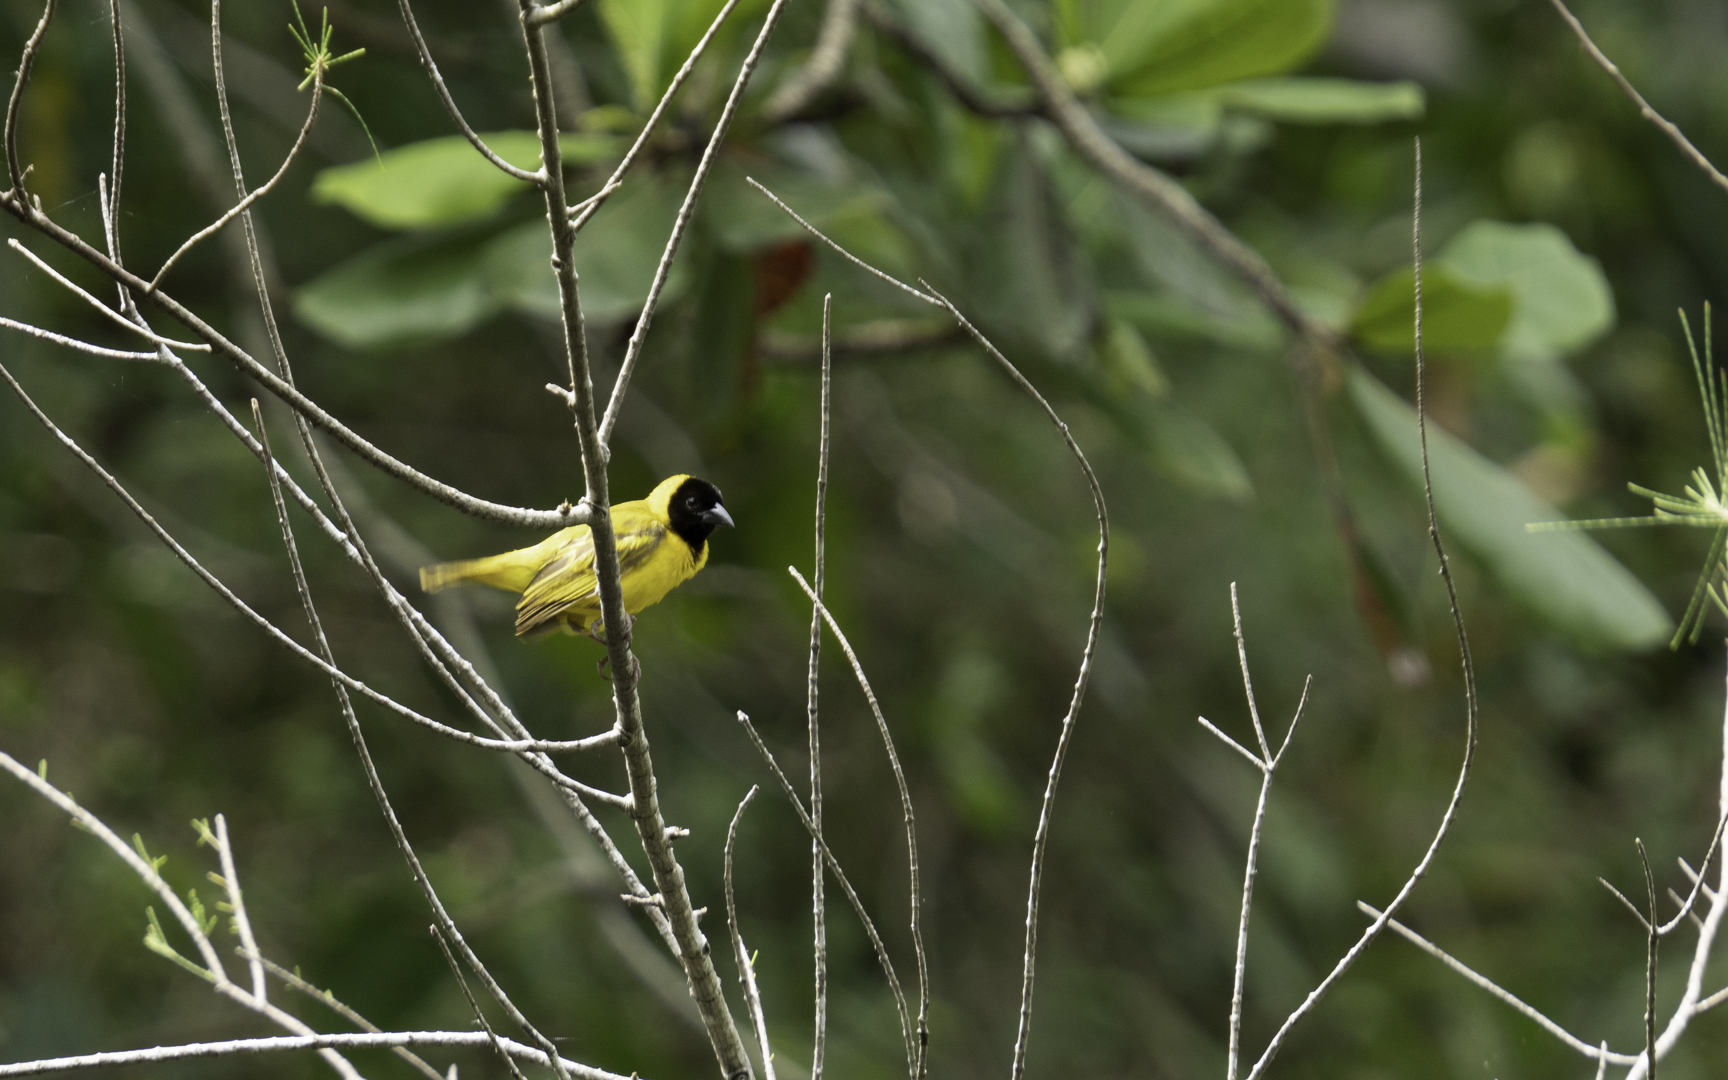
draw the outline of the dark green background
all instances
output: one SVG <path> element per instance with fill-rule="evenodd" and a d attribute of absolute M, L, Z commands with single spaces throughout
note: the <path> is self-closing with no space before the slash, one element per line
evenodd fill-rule
<path fill-rule="evenodd" d="M 612 461 L 615 496 L 636 498 L 669 472 L 697 471 L 722 487 L 739 528 L 716 537 L 710 567 L 639 623 L 645 702 L 668 818 L 694 831 L 679 847 L 710 936 L 721 940 L 720 849 L 732 807 L 766 773 L 730 716 L 748 710 L 792 772 L 802 771 L 805 603 L 783 568 L 810 565 L 818 381 L 769 337 L 807 332 L 827 288 L 840 324 L 919 314 L 825 256 L 789 306 L 758 320 L 759 251 L 791 237 L 738 179 L 775 173 L 810 200 L 864 198 L 853 238 L 953 295 L 1048 391 L 1100 473 L 1112 514 L 1110 596 L 1098 667 L 1066 768 L 1046 876 L 1031 1074 L 1186 1076 L 1222 1073 L 1242 855 L 1257 778 L 1193 718 L 1250 737 L 1230 633 L 1229 583 L 1239 584 L 1262 713 L 1280 733 L 1309 672 L 1314 696 L 1272 799 L 1250 951 L 1245 1037 L 1249 1058 L 1365 925 L 1353 901 L 1388 899 L 1428 843 L 1458 765 L 1463 713 L 1455 644 L 1415 495 L 1335 388 L 1326 405 L 1350 500 L 1382 575 L 1376 601 L 1434 675 L 1401 687 L 1362 615 L 1278 339 L 1216 269 L 1082 214 L 1089 175 L 1038 120 L 975 121 L 891 39 L 861 25 L 847 73 L 790 134 L 760 119 L 760 100 L 808 49 L 821 9 L 793 0 L 688 241 L 680 286 L 657 317 Z M 1412 135 L 1423 136 L 1429 251 L 1477 219 L 1555 223 L 1606 272 L 1618 310 L 1613 329 L 1566 362 L 1577 398 L 1532 395 L 1494 355 L 1436 355 L 1430 388 L 1441 422 L 1584 517 L 1646 513 L 1626 481 L 1677 491 L 1709 454 L 1675 311 L 1723 296 L 1727 198 L 1634 113 L 1544 2 L 1346 3 L 1308 74 L 1422 80 L 1429 98 L 1421 120 L 1357 126 L 1246 123 L 1156 156 L 1294 282 L 1340 310 L 1408 260 Z M 370 798 L 328 686 L 206 591 L 9 396 L 0 401 L 0 746 L 169 859 L 170 881 L 212 895 L 188 819 L 226 813 L 263 949 L 389 1028 L 464 1028 L 470 1016 L 428 933 L 426 912 Z M 827 587 L 893 725 L 920 815 L 936 1076 L 1004 1073 L 1014 1034 L 1029 836 L 1084 633 L 1095 532 L 1081 477 L 1046 419 L 975 348 L 952 343 L 837 360 Z M 1630 653 L 1590 647 L 1460 553 L 1454 556 L 1482 692 L 1482 755 L 1454 835 L 1406 911 L 1409 921 L 1582 1036 L 1631 1051 L 1642 1040 L 1643 938 L 1594 877 L 1639 889 L 1633 837 L 1643 837 L 1663 886 L 1708 842 L 1721 754 L 1722 657 L 1713 620 L 1698 647 Z M 540 387 L 563 373 L 556 327 L 512 309 L 389 343 L 343 346 L 294 317 L 296 289 L 387 242 L 470 267 L 480 244 L 540 212 L 525 195 L 485 219 L 402 239 L 307 195 L 318 169 L 365 159 L 366 136 L 329 101 L 317 138 L 261 212 L 282 276 L 278 309 L 303 388 L 371 440 L 434 476 L 497 502 L 545 507 L 581 494 L 569 414 Z M 384 781 L 455 917 L 519 1003 L 577 1059 L 651 1077 L 711 1075 L 701 1034 L 642 986 L 594 927 L 617 888 L 573 873 L 502 763 L 362 709 Z M 17 1059 L 268 1032 L 141 945 L 146 892 L 111 855 L 18 785 L 0 787 L 0 1058 Z M 86 357 L 11 334 L 0 357 L 47 410 L 239 593 L 296 635 L 304 630 L 260 469 L 165 370 Z M 1383 940 L 1297 1031 L 1274 1069 L 1289 1076 L 1578 1076 L 1587 1063 L 1402 941 Z M 23 114 L 22 152 L 49 213 L 95 239 L 97 173 L 107 168 L 113 68 L 103 7 L 69 1 L 49 35 Z M 830 643 L 822 668 L 829 834 L 910 978 L 904 859 L 891 782 L 867 708 Z M 741 828 L 739 900 L 784 1068 L 809 1058 L 809 845 L 776 791 L 765 790 Z M 1724 14 L 1714 4 L 1582 3 L 1578 12 L 1655 104 L 1722 160 Z M 595 645 L 574 639 L 515 642 L 505 597 L 468 596 L 503 685 L 537 733 L 573 738 L 611 723 Z M 130 264 L 151 268 L 213 216 L 135 59 L 122 232 Z M 357 675 L 446 721 L 457 716 L 360 576 L 295 518 L 336 655 Z M 335 9 L 336 47 L 370 51 L 333 75 L 386 150 L 450 131 L 384 2 Z M 285 4 L 228 6 L 239 139 L 254 183 L 276 167 L 304 113 Z M 479 130 L 521 129 L 533 119 L 516 31 L 503 7 L 429 2 L 417 6 L 459 101 Z M 840 1080 L 901 1069 L 893 1008 L 852 916 L 833 908 L 830 1071 Z M 375 507 L 438 558 L 520 547 L 536 537 L 463 517 L 352 463 Z M 678 188 L 762 10 L 750 4 L 642 171 Z M 1685 605 L 1708 537 L 1650 529 L 1600 537 L 1676 615 Z M 207 124 L 213 120 L 204 11 L 160 0 L 139 7 Z M 121 339 L 11 253 L 0 313 L 111 344 Z M 213 241 L 175 270 L 166 287 L 224 329 L 244 336 L 245 285 Z M 592 5 L 562 25 L 595 103 L 631 106 L 630 84 Z M 1134 324 L 1164 380 L 1121 359 L 1105 298 L 1127 291 L 1165 304 Z M 1722 1052 L 1722 1020 L 1699 1019 L 1662 1074 L 1704 1077 Z M 324 1067 L 308 1056 L 173 1066 L 173 1075 L 310 1075 Z M 237 414 L 255 389 L 218 361 L 191 362 Z M 616 316 L 589 327 L 605 386 L 629 331 Z M 38 13 L 13 3 L 0 18 L 3 54 L 16 56 Z M 839 180 L 787 150 L 799 140 L 842 148 Z M 1663 1002 L 1677 998 L 1689 934 L 1664 952 Z M 651 262 L 662 240 L 618 231 L 614 257 Z M 1408 393 L 1408 358 L 1365 356 L 1368 369 Z M 620 787 L 616 759 L 600 754 L 576 775 Z M 307 1001 L 285 1000 L 320 1027 L 343 1027 Z M 1016 77 L 1004 52 L 991 62 L 1004 95 Z M 292 444 L 285 414 L 268 412 L 279 448 Z M 73 269 L 13 222 L 7 233 Z M 1216 286 L 1224 319 L 1193 301 Z M 1178 287 L 1147 285 L 1144 259 Z M 470 1052 L 464 1074 L 501 1068 Z M 369 1073 L 403 1067 L 359 1053 Z"/>

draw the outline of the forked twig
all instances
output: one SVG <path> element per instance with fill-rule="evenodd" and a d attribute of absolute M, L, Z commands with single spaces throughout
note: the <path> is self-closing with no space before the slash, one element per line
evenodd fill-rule
<path fill-rule="evenodd" d="M 1301 1004 L 1286 1017 L 1247 1076 L 1247 1080 L 1258 1080 L 1297 1023 L 1317 1005 L 1381 932 L 1426 875 L 1454 822 L 1473 768 L 1478 740 L 1478 708 L 1474 665 L 1450 564 L 1438 524 L 1429 461 L 1425 412 L 1425 367 L 1422 331 L 1421 244 L 1421 167 L 1420 144 L 1417 140 L 1412 236 L 1415 296 L 1414 331 L 1418 428 L 1429 537 L 1435 550 L 1459 649 L 1466 708 L 1465 748 L 1455 786 L 1430 844 L 1393 899 Z"/>
<path fill-rule="evenodd" d="M 450 93 L 413 15 L 410 0 L 398 0 L 398 6 L 416 49 L 417 54 L 444 107 L 459 130 L 482 156 L 506 174 L 538 187 L 544 187 L 546 180 L 545 170 L 535 172 L 522 169 L 506 161 L 490 148 L 466 121 Z"/>

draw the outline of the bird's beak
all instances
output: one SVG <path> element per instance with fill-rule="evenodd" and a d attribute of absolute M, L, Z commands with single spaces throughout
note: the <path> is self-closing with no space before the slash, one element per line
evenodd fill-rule
<path fill-rule="evenodd" d="M 700 514 L 700 520 L 709 525 L 716 527 L 720 525 L 735 527 L 733 519 L 722 505 L 716 505 Z"/>

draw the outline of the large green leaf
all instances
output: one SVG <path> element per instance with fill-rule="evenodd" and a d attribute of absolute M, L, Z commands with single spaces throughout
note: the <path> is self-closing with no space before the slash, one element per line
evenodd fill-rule
<path fill-rule="evenodd" d="M 407 237 L 385 242 L 332 269 L 295 291 L 294 305 L 297 316 L 320 333 L 350 348 L 368 348 L 391 344 L 447 338 L 464 333 L 497 312 L 500 305 L 488 287 L 479 260 L 485 237 L 470 234 L 457 236 Z"/>
<path fill-rule="evenodd" d="M 1336 0 L 1105 0 L 1088 6 L 1078 21 L 1086 41 L 1100 48 L 1105 61 L 1107 86 L 1122 97 L 1155 96 L 1288 72 L 1306 61 L 1324 44 L 1331 26 Z"/>
<path fill-rule="evenodd" d="M 598 324 L 629 317 L 642 307 L 676 215 L 683 189 L 668 178 L 633 181 L 611 197 L 577 236 L 572 261 L 577 272 L 584 319 Z M 502 303 L 518 311 L 550 318 L 560 317 L 560 299 L 556 280 L 550 269 L 551 241 L 544 221 L 526 222 L 496 238 L 485 251 L 482 269 L 490 291 Z M 683 256 L 675 259 L 662 299 L 677 297 L 687 283 Z"/>
<path fill-rule="evenodd" d="M 371 224 L 385 229 L 419 229 L 451 226 L 489 215 L 528 187 L 484 159 L 462 136 L 449 136 L 418 142 L 384 152 L 380 158 L 324 169 L 314 179 L 310 195 L 314 202 L 339 205 Z M 530 131 L 505 131 L 482 135 L 483 140 L 503 159 L 523 169 L 537 169 L 541 161 L 538 135 Z M 563 134 L 559 140 L 567 162 L 581 165 L 616 153 L 616 142 L 610 136 Z"/>
<path fill-rule="evenodd" d="M 1639 581 L 1591 538 L 1579 532 L 1527 532 L 1527 523 L 1556 520 L 1560 515 L 1512 475 L 1433 423 L 1427 425 L 1434 503 L 1443 534 L 1482 563 L 1505 592 L 1583 645 L 1642 651 L 1667 642 L 1673 625 L 1663 607 Z M 1371 375 L 1356 367 L 1349 372 L 1350 396 L 1380 449 L 1419 489 L 1422 480 L 1420 447 L 1414 410 Z"/>
<path fill-rule="evenodd" d="M 1463 229 L 1443 250 L 1438 260 L 1462 280 L 1511 289 L 1515 303 L 1502 347 L 1509 358 L 1553 358 L 1577 352 L 1612 327 L 1616 315 L 1611 290 L 1596 260 L 1577 251 L 1563 232 L 1550 224 L 1513 224 L 1480 220 Z"/>
<path fill-rule="evenodd" d="M 1513 310 L 1513 292 L 1504 285 L 1483 285 L 1452 273 L 1444 263 L 1425 264 L 1423 276 L 1423 328 L 1425 349 L 1431 353 L 1490 353 L 1500 344 Z M 1414 350 L 1414 301 L 1413 272 L 1408 267 L 1385 275 L 1367 292 L 1351 321 L 1351 336 L 1371 350 L 1390 355 L 1411 356 Z"/>

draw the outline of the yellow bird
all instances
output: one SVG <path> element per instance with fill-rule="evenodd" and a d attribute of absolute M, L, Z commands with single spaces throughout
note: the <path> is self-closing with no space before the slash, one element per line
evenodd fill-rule
<path fill-rule="evenodd" d="M 594 562 L 594 545 L 590 526 L 578 525 L 558 531 L 534 546 L 485 558 L 429 566 L 420 570 L 421 587 L 428 593 L 471 582 L 520 593 L 515 630 L 518 636 L 532 637 L 559 629 L 605 640 Z M 733 526 L 733 520 L 724 507 L 720 490 L 705 480 L 682 474 L 663 480 L 645 499 L 617 504 L 610 509 L 619 558 L 625 610 L 632 616 L 659 601 L 673 588 L 692 577 L 708 560 L 708 536 L 720 525 Z"/>

